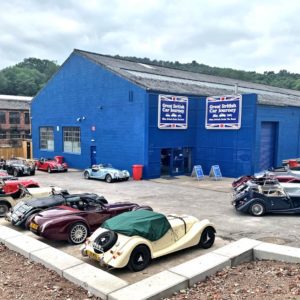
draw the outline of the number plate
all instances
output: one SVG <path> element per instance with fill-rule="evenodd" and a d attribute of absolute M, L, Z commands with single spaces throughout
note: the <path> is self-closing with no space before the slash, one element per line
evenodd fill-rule
<path fill-rule="evenodd" d="M 89 250 L 86 250 L 87 255 L 91 258 L 95 260 L 99 261 L 99 255 Z"/>
<path fill-rule="evenodd" d="M 34 230 L 37 230 L 38 229 L 38 225 L 34 223 L 31 222 L 30 224 L 30 228 Z"/>

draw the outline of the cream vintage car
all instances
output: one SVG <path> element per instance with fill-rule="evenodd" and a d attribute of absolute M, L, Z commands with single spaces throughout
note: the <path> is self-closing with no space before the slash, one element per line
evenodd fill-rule
<path fill-rule="evenodd" d="M 115 268 L 122 268 L 126 266 L 133 271 L 140 271 L 147 267 L 151 260 L 180 250 L 195 246 L 203 248 L 210 248 L 214 243 L 216 230 L 213 224 L 206 219 L 200 221 L 196 217 L 184 215 L 172 215 L 166 216 L 162 214 L 150 211 L 142 210 L 127 212 L 108 220 L 88 238 L 85 244 L 81 249 L 81 254 L 97 261 L 102 265 L 106 265 Z"/>
<path fill-rule="evenodd" d="M 20 200 L 25 201 L 31 200 L 35 198 L 45 197 L 49 196 L 55 192 L 61 192 L 62 190 L 61 188 L 57 187 L 44 187 L 26 188 L 20 184 L 19 191 L 16 192 L 11 194 L 0 194 L 0 217 L 2 217 L 6 216 L 11 207 L 15 206 Z"/>

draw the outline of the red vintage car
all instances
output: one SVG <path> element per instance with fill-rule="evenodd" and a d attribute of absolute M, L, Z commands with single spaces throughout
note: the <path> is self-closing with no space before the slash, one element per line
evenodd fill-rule
<path fill-rule="evenodd" d="M 68 241 L 72 244 L 80 244 L 84 242 L 88 236 L 100 226 L 105 220 L 124 212 L 142 209 L 148 210 L 152 210 L 152 208 L 148 206 L 140 206 L 137 204 L 129 202 L 120 202 L 109 204 L 84 201 L 81 199 L 74 199 L 74 204 L 59 206 L 45 210 L 33 216 L 27 220 L 26 228 L 29 228 L 34 233 L 45 238 L 52 240 L 61 240 Z"/>
<path fill-rule="evenodd" d="M 31 179 L 25 179 L 21 180 L 9 180 L 3 181 L 0 185 L 0 194 L 13 194 L 19 191 L 19 185 L 21 185 L 27 188 L 32 188 L 39 187 L 39 183 Z"/>
<path fill-rule="evenodd" d="M 48 159 L 42 158 L 38 160 L 35 162 L 36 168 L 36 169 L 46 171 L 49 173 L 54 172 L 67 172 L 68 170 L 68 165 L 64 162 L 63 161 L 63 157 L 61 156 L 55 156 L 54 159 Z"/>

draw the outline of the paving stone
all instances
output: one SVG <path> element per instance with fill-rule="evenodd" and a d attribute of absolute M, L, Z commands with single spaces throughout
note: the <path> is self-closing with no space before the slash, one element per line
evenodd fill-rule
<path fill-rule="evenodd" d="M 231 266 L 235 266 L 244 262 L 248 262 L 253 260 L 253 248 L 257 246 L 263 242 L 247 238 L 243 238 L 235 242 L 229 244 L 214 251 L 213 252 L 213 253 L 225 256 L 231 259 Z"/>
<path fill-rule="evenodd" d="M 5 240 L 5 244 L 8 248 L 17 252 L 28 258 L 30 257 L 30 253 L 34 251 L 40 250 L 45 248 L 49 248 L 49 246 L 48 245 L 28 236 L 24 235 L 20 235 L 20 236 L 13 237 Z"/>
<path fill-rule="evenodd" d="M 42 264 L 48 268 L 53 270 L 56 271 L 61 277 L 63 274 L 63 270 L 82 264 L 84 262 L 66 253 L 56 249 L 52 247 L 49 247 L 44 249 L 35 251 L 30 254 L 30 258 L 34 261 Z"/>
<path fill-rule="evenodd" d="M 107 299 L 107 295 L 129 284 L 126 281 L 122 280 L 117 277 L 110 274 L 100 269 L 84 263 L 80 265 L 73 267 L 63 271 L 63 277 L 64 277 L 74 283 L 81 286 L 102 299 Z"/>
<path fill-rule="evenodd" d="M 13 237 L 20 236 L 23 234 L 15 230 L 5 226 L 0 225 L 0 242 L 5 243 L 5 240 Z"/>
<path fill-rule="evenodd" d="M 175 267 L 170 269 L 170 271 L 185 277 L 189 278 L 189 287 L 196 283 L 202 281 L 207 277 L 214 274 L 218 271 L 231 266 L 231 261 L 228 257 L 221 255 L 213 253 L 208 253 L 206 254 L 186 262 Z"/>
<path fill-rule="evenodd" d="M 188 280 L 184 277 L 169 271 L 164 271 L 159 273 L 129 286 L 121 289 L 108 295 L 108 300 L 119 300 L 130 299 L 134 300 L 151 299 L 161 299 L 162 297 L 166 297 L 179 290 L 188 287 Z"/>
<path fill-rule="evenodd" d="M 279 245 L 268 243 L 261 243 L 261 244 L 254 248 L 254 257 L 255 259 L 264 260 L 274 260 L 292 263 L 300 263 L 300 249 L 298 248 L 287 246 Z"/>

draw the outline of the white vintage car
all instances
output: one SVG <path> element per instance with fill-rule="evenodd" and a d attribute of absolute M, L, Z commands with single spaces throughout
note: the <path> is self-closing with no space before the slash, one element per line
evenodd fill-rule
<path fill-rule="evenodd" d="M 111 164 L 96 164 L 98 165 L 94 165 L 90 168 L 85 169 L 83 175 L 85 179 L 92 179 L 90 178 L 104 180 L 109 183 L 113 182 L 114 181 L 125 181 L 129 179 L 130 175 L 130 173 L 126 170 L 120 170 L 113 168 Z"/>
<path fill-rule="evenodd" d="M 44 197 L 46 197 L 53 194 L 53 192 L 61 192 L 62 190 L 61 188 L 57 187 L 44 187 L 28 188 L 24 188 L 26 187 L 20 185 L 20 190 L 17 192 L 13 194 L 0 194 L 0 217 L 2 217 L 6 216 L 10 209 L 15 206 L 18 202 L 23 201 L 27 201 L 31 200 L 35 198 Z"/>
<path fill-rule="evenodd" d="M 106 265 L 115 268 L 122 268 L 126 266 L 133 271 L 140 271 L 147 267 L 151 260 L 189 247 L 198 246 L 206 249 L 211 247 L 214 243 L 216 231 L 213 224 L 206 219 L 200 221 L 196 217 L 184 215 L 171 215 L 167 216 L 151 211 L 139 210 L 137 211 L 127 212 L 108 220 L 87 239 L 86 243 L 82 246 L 81 251 L 82 255 L 98 261 L 102 265 Z"/>

